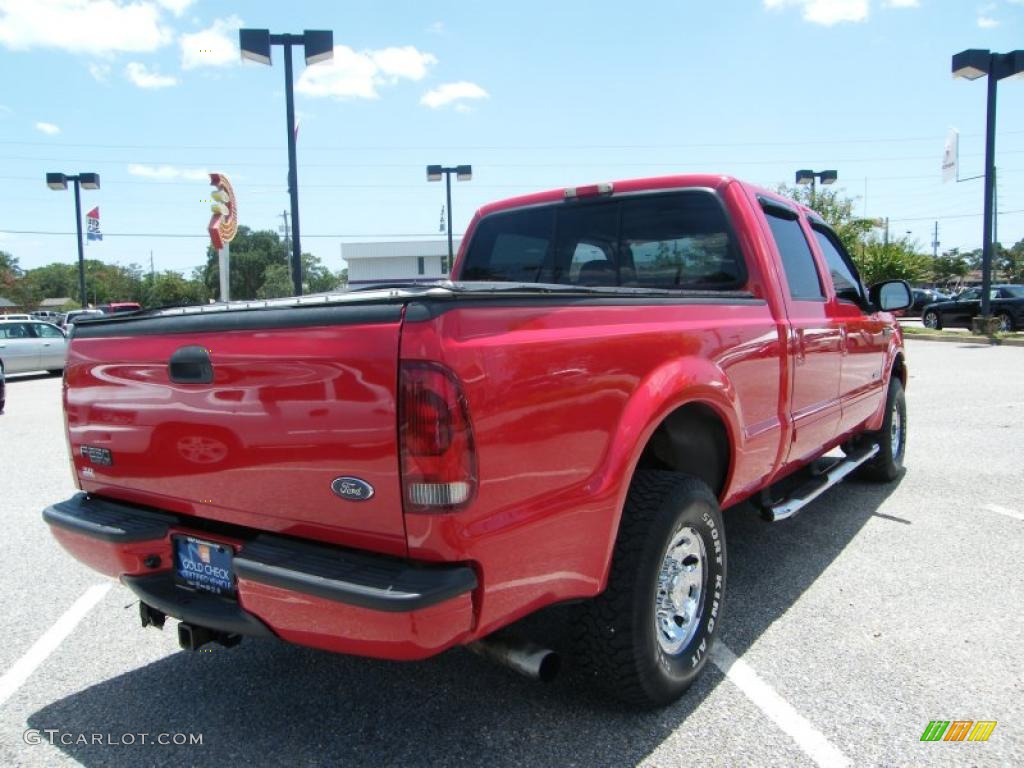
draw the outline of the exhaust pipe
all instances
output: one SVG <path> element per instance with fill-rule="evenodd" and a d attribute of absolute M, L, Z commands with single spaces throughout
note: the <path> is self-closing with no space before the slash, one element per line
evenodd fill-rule
<path fill-rule="evenodd" d="M 509 668 L 529 678 L 543 682 L 551 682 L 558 674 L 561 664 L 560 657 L 557 652 L 540 646 L 532 642 L 510 634 L 499 632 L 471 643 L 466 646 L 472 652 Z"/>
<path fill-rule="evenodd" d="M 241 636 L 237 634 L 230 634 L 182 622 L 178 626 L 178 637 L 180 647 L 184 650 L 194 651 L 211 642 L 215 642 L 226 648 L 234 647 L 241 642 Z"/>

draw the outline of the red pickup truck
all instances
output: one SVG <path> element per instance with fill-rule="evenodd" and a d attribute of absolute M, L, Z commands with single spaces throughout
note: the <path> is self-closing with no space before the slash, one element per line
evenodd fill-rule
<path fill-rule="evenodd" d="M 815 213 L 769 191 L 723 176 L 689 175 L 561 189 L 487 205 L 473 218 L 450 280 L 431 285 L 392 285 L 328 296 L 147 311 L 75 324 L 65 376 L 64 400 L 73 474 L 81 493 L 44 511 L 54 535 L 72 555 L 136 593 L 144 627 L 175 616 L 183 648 L 262 635 L 336 652 L 411 661 L 463 644 L 541 678 L 553 672 L 555 656 L 503 628 L 546 606 L 572 601 L 579 659 L 611 693 L 640 705 L 663 705 L 679 696 L 701 670 L 721 622 L 726 582 L 726 546 L 720 510 L 752 497 L 772 520 L 784 519 L 853 470 L 887 482 L 900 473 L 906 437 L 906 366 L 900 330 L 889 312 L 911 304 L 908 285 L 896 280 L 866 290 L 837 237 Z M 803 485 L 793 479 L 814 461 L 817 469 Z M 838 446 L 846 457 L 815 461 Z"/>

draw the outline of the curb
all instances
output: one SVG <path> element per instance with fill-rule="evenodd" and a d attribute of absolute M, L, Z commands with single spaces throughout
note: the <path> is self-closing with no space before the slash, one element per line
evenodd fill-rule
<path fill-rule="evenodd" d="M 952 343 L 964 343 L 976 345 L 1001 346 L 1017 346 L 1024 347 L 1024 338 L 1014 338 L 980 337 L 969 334 L 955 336 L 914 334 L 904 333 L 904 341 L 915 340 Z"/>

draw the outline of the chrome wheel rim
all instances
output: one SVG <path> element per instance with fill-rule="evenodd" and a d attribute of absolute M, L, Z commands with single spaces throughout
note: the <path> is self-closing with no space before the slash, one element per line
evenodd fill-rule
<path fill-rule="evenodd" d="M 890 431 L 891 449 L 891 455 L 895 458 L 899 458 L 902 441 L 902 418 L 898 406 L 894 405 L 892 410 Z"/>
<path fill-rule="evenodd" d="M 698 628 L 703 607 L 707 569 L 706 551 L 703 540 L 696 530 L 690 527 L 683 527 L 673 537 L 667 549 L 659 571 L 655 601 L 655 633 L 660 647 L 666 654 L 675 655 L 681 652 L 693 638 Z"/>
<path fill-rule="evenodd" d="M 927 313 L 924 318 L 923 323 L 926 327 L 931 328 L 935 328 L 937 325 L 937 316 L 933 313 Z"/>
<path fill-rule="evenodd" d="M 999 315 L 999 330 L 1002 332 L 1008 332 L 1011 330 L 1010 325 L 1010 318 L 1006 315 Z"/>

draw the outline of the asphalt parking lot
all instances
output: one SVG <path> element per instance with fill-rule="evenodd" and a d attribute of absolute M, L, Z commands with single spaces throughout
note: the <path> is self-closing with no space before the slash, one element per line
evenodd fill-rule
<path fill-rule="evenodd" d="M 128 591 L 79 565 L 54 543 L 40 517 L 42 507 L 74 493 L 63 436 L 59 377 L 17 376 L 8 379 L 7 413 L 0 417 L 0 507 L 6 527 L 0 543 L 4 579 L 0 600 L 0 765 L 404 765 L 508 766 L 841 765 L 1024 765 L 1024 348 L 909 341 L 909 439 L 906 475 L 888 487 L 850 482 L 830 491 L 793 520 L 768 526 L 747 506 L 726 513 L 730 572 L 721 649 L 701 680 L 674 707 L 638 714 L 591 695 L 571 669 L 552 685 L 534 684 L 459 649 L 422 664 L 399 664 L 337 656 L 269 641 L 246 640 L 239 648 L 189 654 L 178 650 L 172 622 L 164 632 L 139 628 L 136 604 Z M 933 720 L 997 720 L 987 742 L 920 742 L 924 728 Z M 201 735 L 201 745 L 140 743 L 164 734 Z M 540 623 L 558 644 L 559 613 Z"/>

